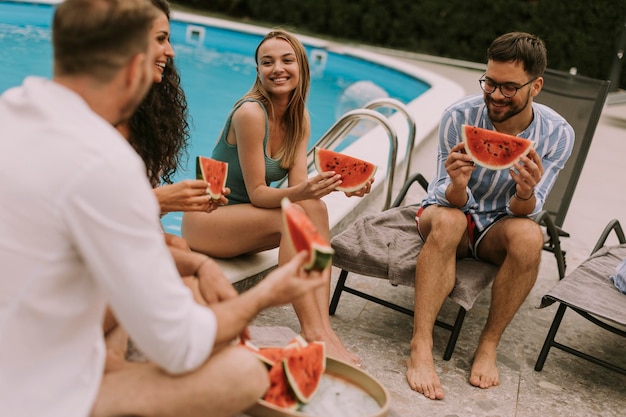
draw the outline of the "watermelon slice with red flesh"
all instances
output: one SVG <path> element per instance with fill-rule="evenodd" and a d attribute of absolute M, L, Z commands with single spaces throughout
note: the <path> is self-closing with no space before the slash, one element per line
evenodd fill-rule
<path fill-rule="evenodd" d="M 462 139 L 464 143 L 467 154 L 471 156 L 476 164 L 489 169 L 497 170 L 501 170 L 509 168 L 519 161 L 521 157 L 527 155 L 534 143 L 530 140 L 502 133 L 495 131 L 467 125 L 462 125 Z"/>
<path fill-rule="evenodd" d="M 304 266 L 305 270 L 323 271 L 331 262 L 334 251 L 327 240 L 319 233 L 310 219 L 307 214 L 285 197 L 281 202 L 284 227 L 288 240 L 296 252 L 306 250 L 309 254 Z"/>
<path fill-rule="evenodd" d="M 285 347 L 263 347 L 259 348 L 257 352 L 253 352 L 259 357 L 259 359 L 263 362 L 271 366 L 280 361 L 290 354 L 290 350 L 297 347 L 294 345 L 288 345 Z"/>
<path fill-rule="evenodd" d="M 308 403 L 316 392 L 318 388 L 326 366 L 325 345 L 321 342 L 313 342 L 305 346 L 290 353 L 283 361 L 283 365 L 286 377 L 289 384 L 297 399 L 304 404 Z"/>
<path fill-rule="evenodd" d="M 258 347 L 249 340 L 245 340 L 239 339 L 237 346 L 242 347 L 252 352 L 256 357 L 271 368 L 276 362 L 280 361 L 296 350 L 308 345 L 308 343 L 302 336 L 298 335 L 283 347 Z"/>
<path fill-rule="evenodd" d="M 270 369 L 269 374 L 270 386 L 262 398 L 263 401 L 285 409 L 295 410 L 299 407 L 299 403 L 288 382 L 285 376 L 283 362 L 279 361 Z"/>
<path fill-rule="evenodd" d="M 203 180 L 209 184 L 208 191 L 209 194 L 212 199 L 217 200 L 222 196 L 222 190 L 226 187 L 226 183 L 228 171 L 228 163 L 201 156 L 197 156 L 196 161 L 196 178 L 202 180 Z"/>
<path fill-rule="evenodd" d="M 346 192 L 352 192 L 357 191 L 364 187 L 375 174 L 377 169 L 377 166 L 369 162 L 347 155 L 327 149 L 316 147 L 314 151 L 314 160 L 316 168 L 319 173 L 333 171 L 341 175 L 342 183 L 335 190 Z"/>

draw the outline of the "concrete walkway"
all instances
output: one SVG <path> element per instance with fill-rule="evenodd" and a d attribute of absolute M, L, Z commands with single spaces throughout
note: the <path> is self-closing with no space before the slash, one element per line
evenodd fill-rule
<path fill-rule="evenodd" d="M 534 371 L 534 365 L 557 307 L 536 308 L 541 298 L 558 280 L 556 264 L 552 255 L 545 252 L 537 284 L 504 335 L 499 348 L 500 386 L 487 390 L 471 387 L 467 381 L 473 353 L 489 307 L 489 295 L 487 290 L 468 314 L 454 354 L 450 361 L 441 360 L 448 331 L 435 328 L 435 348 L 436 365 L 447 395 L 443 401 L 431 401 L 409 389 L 405 377 L 412 323 L 408 317 L 347 294 L 343 295 L 336 314 L 332 319 L 333 325 L 350 350 L 361 356 L 366 371 L 380 380 L 389 390 L 393 416 L 413 417 L 422 416 L 505 416 L 525 417 L 546 416 L 623 416 L 626 412 L 626 377 L 597 366 L 555 349 L 551 350 L 542 373 Z M 572 236 L 561 241 L 567 253 L 568 272 L 572 270 L 587 257 L 605 225 L 610 219 L 619 218 L 626 227 L 626 175 L 622 172 L 626 150 L 626 103 L 607 106 L 602 116 L 563 227 Z M 597 348 L 605 358 L 626 366 L 626 340 L 603 331 L 568 311 L 558 336 L 564 341 L 575 343 L 580 349 Z M 468 94 L 479 92 L 478 79 L 482 73 L 480 68 L 462 68 L 421 55 L 388 53 L 455 80 L 465 88 Z M 265 328 L 254 333 L 262 340 L 283 340 L 299 331 L 298 322 L 291 306 L 267 310 L 255 320 L 254 325 Z M 352 276 L 351 283 L 364 291 L 377 293 L 407 307 L 412 308 L 412 288 L 391 287 L 386 280 Z M 412 168 L 431 178 L 435 170 L 436 132 L 416 149 Z M 450 319 L 456 313 L 455 304 L 446 302 L 440 316 Z M 334 269 L 332 289 L 338 272 Z"/>

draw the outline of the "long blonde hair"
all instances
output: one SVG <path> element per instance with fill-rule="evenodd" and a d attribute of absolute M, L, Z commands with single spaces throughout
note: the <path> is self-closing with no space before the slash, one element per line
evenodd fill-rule
<path fill-rule="evenodd" d="M 309 129 L 309 119 L 307 114 L 306 105 L 310 83 L 310 70 L 305 48 L 295 36 L 282 29 L 275 29 L 264 36 L 263 40 L 259 44 L 255 52 L 255 61 L 258 66 L 258 51 L 262 44 L 269 39 L 278 38 L 286 41 L 292 46 L 299 66 L 299 85 L 293 92 L 282 120 L 286 128 L 286 137 L 282 147 L 277 156 L 281 161 L 281 167 L 288 169 L 295 163 L 298 145 L 305 137 Z M 257 73 L 256 79 L 252 87 L 238 102 L 251 98 L 261 101 L 272 115 L 273 109 L 269 93 L 263 86 Z"/>

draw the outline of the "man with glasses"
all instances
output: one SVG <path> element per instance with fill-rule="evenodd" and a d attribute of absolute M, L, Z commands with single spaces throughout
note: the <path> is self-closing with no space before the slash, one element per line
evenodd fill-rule
<path fill-rule="evenodd" d="M 493 41 L 487 52 L 487 70 L 479 81 L 483 94 L 466 97 L 445 110 L 440 124 L 437 173 L 416 216 L 418 230 L 424 244 L 417 261 L 414 325 L 410 356 L 407 362 L 407 380 L 412 389 L 431 399 L 442 399 L 444 394 L 434 363 L 432 352 L 434 322 L 445 299 L 455 286 L 456 258 L 471 257 L 500 266 L 493 283 L 491 305 L 486 324 L 480 336 L 470 373 L 469 382 L 476 387 L 488 388 L 499 384 L 496 348 L 505 329 L 531 290 L 537 278 L 543 243 L 543 233 L 532 217 L 540 211 L 558 173 L 562 169 L 571 153 L 574 141 L 574 131 L 564 118 L 546 106 L 532 102 L 543 87 L 543 73 L 546 67 L 546 50 L 543 41 L 532 34 L 515 32 L 502 35 Z M 492 170 L 477 166 L 465 152 L 461 137 L 462 123 L 530 139 L 535 146 L 509 170 Z"/>

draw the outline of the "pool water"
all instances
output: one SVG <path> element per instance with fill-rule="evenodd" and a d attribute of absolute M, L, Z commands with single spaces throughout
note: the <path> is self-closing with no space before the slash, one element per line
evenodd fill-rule
<path fill-rule="evenodd" d="M 173 20 L 171 24 L 171 40 L 176 53 L 176 61 L 188 101 L 191 120 L 191 145 L 184 163 L 175 176 L 175 180 L 195 177 L 195 155 L 210 155 L 230 107 L 253 85 L 255 74 L 254 51 L 263 35 Z M 381 65 L 313 46 L 305 45 L 310 58 L 312 77 L 310 94 L 307 106 L 311 116 L 311 136 L 309 146 L 313 145 L 344 112 L 353 109 L 355 101 L 362 106 L 371 99 L 385 96 L 409 103 L 431 86 L 414 77 Z M 54 7 L 44 4 L 0 2 L 0 67 L 3 73 L 0 79 L 0 93 L 9 88 L 21 84 L 26 75 L 52 76 L 52 54 L 50 28 Z M 179 233 L 181 213 L 171 213 L 163 218 L 164 226 L 168 232 Z"/>

